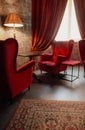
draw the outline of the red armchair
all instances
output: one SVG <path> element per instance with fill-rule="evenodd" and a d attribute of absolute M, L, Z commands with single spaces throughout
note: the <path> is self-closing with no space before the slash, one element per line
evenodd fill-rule
<path fill-rule="evenodd" d="M 83 39 L 84 40 L 80 40 L 79 43 L 79 50 L 81 61 L 83 65 L 84 69 L 84 78 L 85 76 L 85 40 Z"/>
<path fill-rule="evenodd" d="M 0 99 L 5 98 L 5 97 L 11 99 L 12 99 L 19 94 L 24 90 L 29 87 L 30 87 L 31 83 L 32 83 L 32 79 L 33 69 L 35 62 L 33 61 L 29 61 L 24 65 L 17 69 L 16 66 L 16 59 L 18 51 L 18 44 L 16 40 L 12 38 L 10 38 L 4 41 L 0 41 Z"/>
<path fill-rule="evenodd" d="M 67 67 L 67 66 L 61 64 L 62 61 L 69 60 L 71 56 L 72 51 L 74 42 L 73 40 L 68 40 L 70 41 L 53 41 L 52 46 L 52 54 L 45 54 L 41 56 L 40 57 L 38 64 L 39 68 L 39 69 L 42 71 L 40 72 L 45 71 L 52 74 L 57 74 L 62 71 L 65 71 Z"/>

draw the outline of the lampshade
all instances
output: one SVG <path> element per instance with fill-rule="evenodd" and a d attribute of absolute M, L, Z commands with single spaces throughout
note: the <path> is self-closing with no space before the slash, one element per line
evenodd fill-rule
<path fill-rule="evenodd" d="M 23 27 L 23 24 L 21 18 L 19 17 L 20 16 L 14 13 L 9 13 L 11 14 L 8 14 L 5 20 L 4 25 L 4 26 L 13 27 Z"/>

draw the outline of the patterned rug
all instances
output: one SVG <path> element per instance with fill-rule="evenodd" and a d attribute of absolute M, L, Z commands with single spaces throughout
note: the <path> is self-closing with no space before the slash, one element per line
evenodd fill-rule
<path fill-rule="evenodd" d="M 85 102 L 73 101 L 64 101 L 40 100 L 23 99 L 19 104 L 14 114 L 10 120 L 7 126 L 6 125 L 6 130 L 85 130 Z"/>

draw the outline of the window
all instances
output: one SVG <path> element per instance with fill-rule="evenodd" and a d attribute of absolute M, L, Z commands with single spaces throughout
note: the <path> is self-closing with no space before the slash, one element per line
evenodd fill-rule
<path fill-rule="evenodd" d="M 80 33 L 78 27 L 76 16 L 75 11 L 74 4 L 73 0 L 68 0 L 66 8 L 62 21 L 58 32 L 55 38 L 55 40 L 67 40 L 72 39 L 76 41 L 79 41 L 77 40 L 81 39 Z"/>

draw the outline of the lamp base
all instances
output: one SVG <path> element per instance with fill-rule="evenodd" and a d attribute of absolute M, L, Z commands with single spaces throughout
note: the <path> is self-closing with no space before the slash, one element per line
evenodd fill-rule
<path fill-rule="evenodd" d="M 14 34 L 14 39 L 16 39 L 16 36 L 14 32 L 13 36 Z"/>

